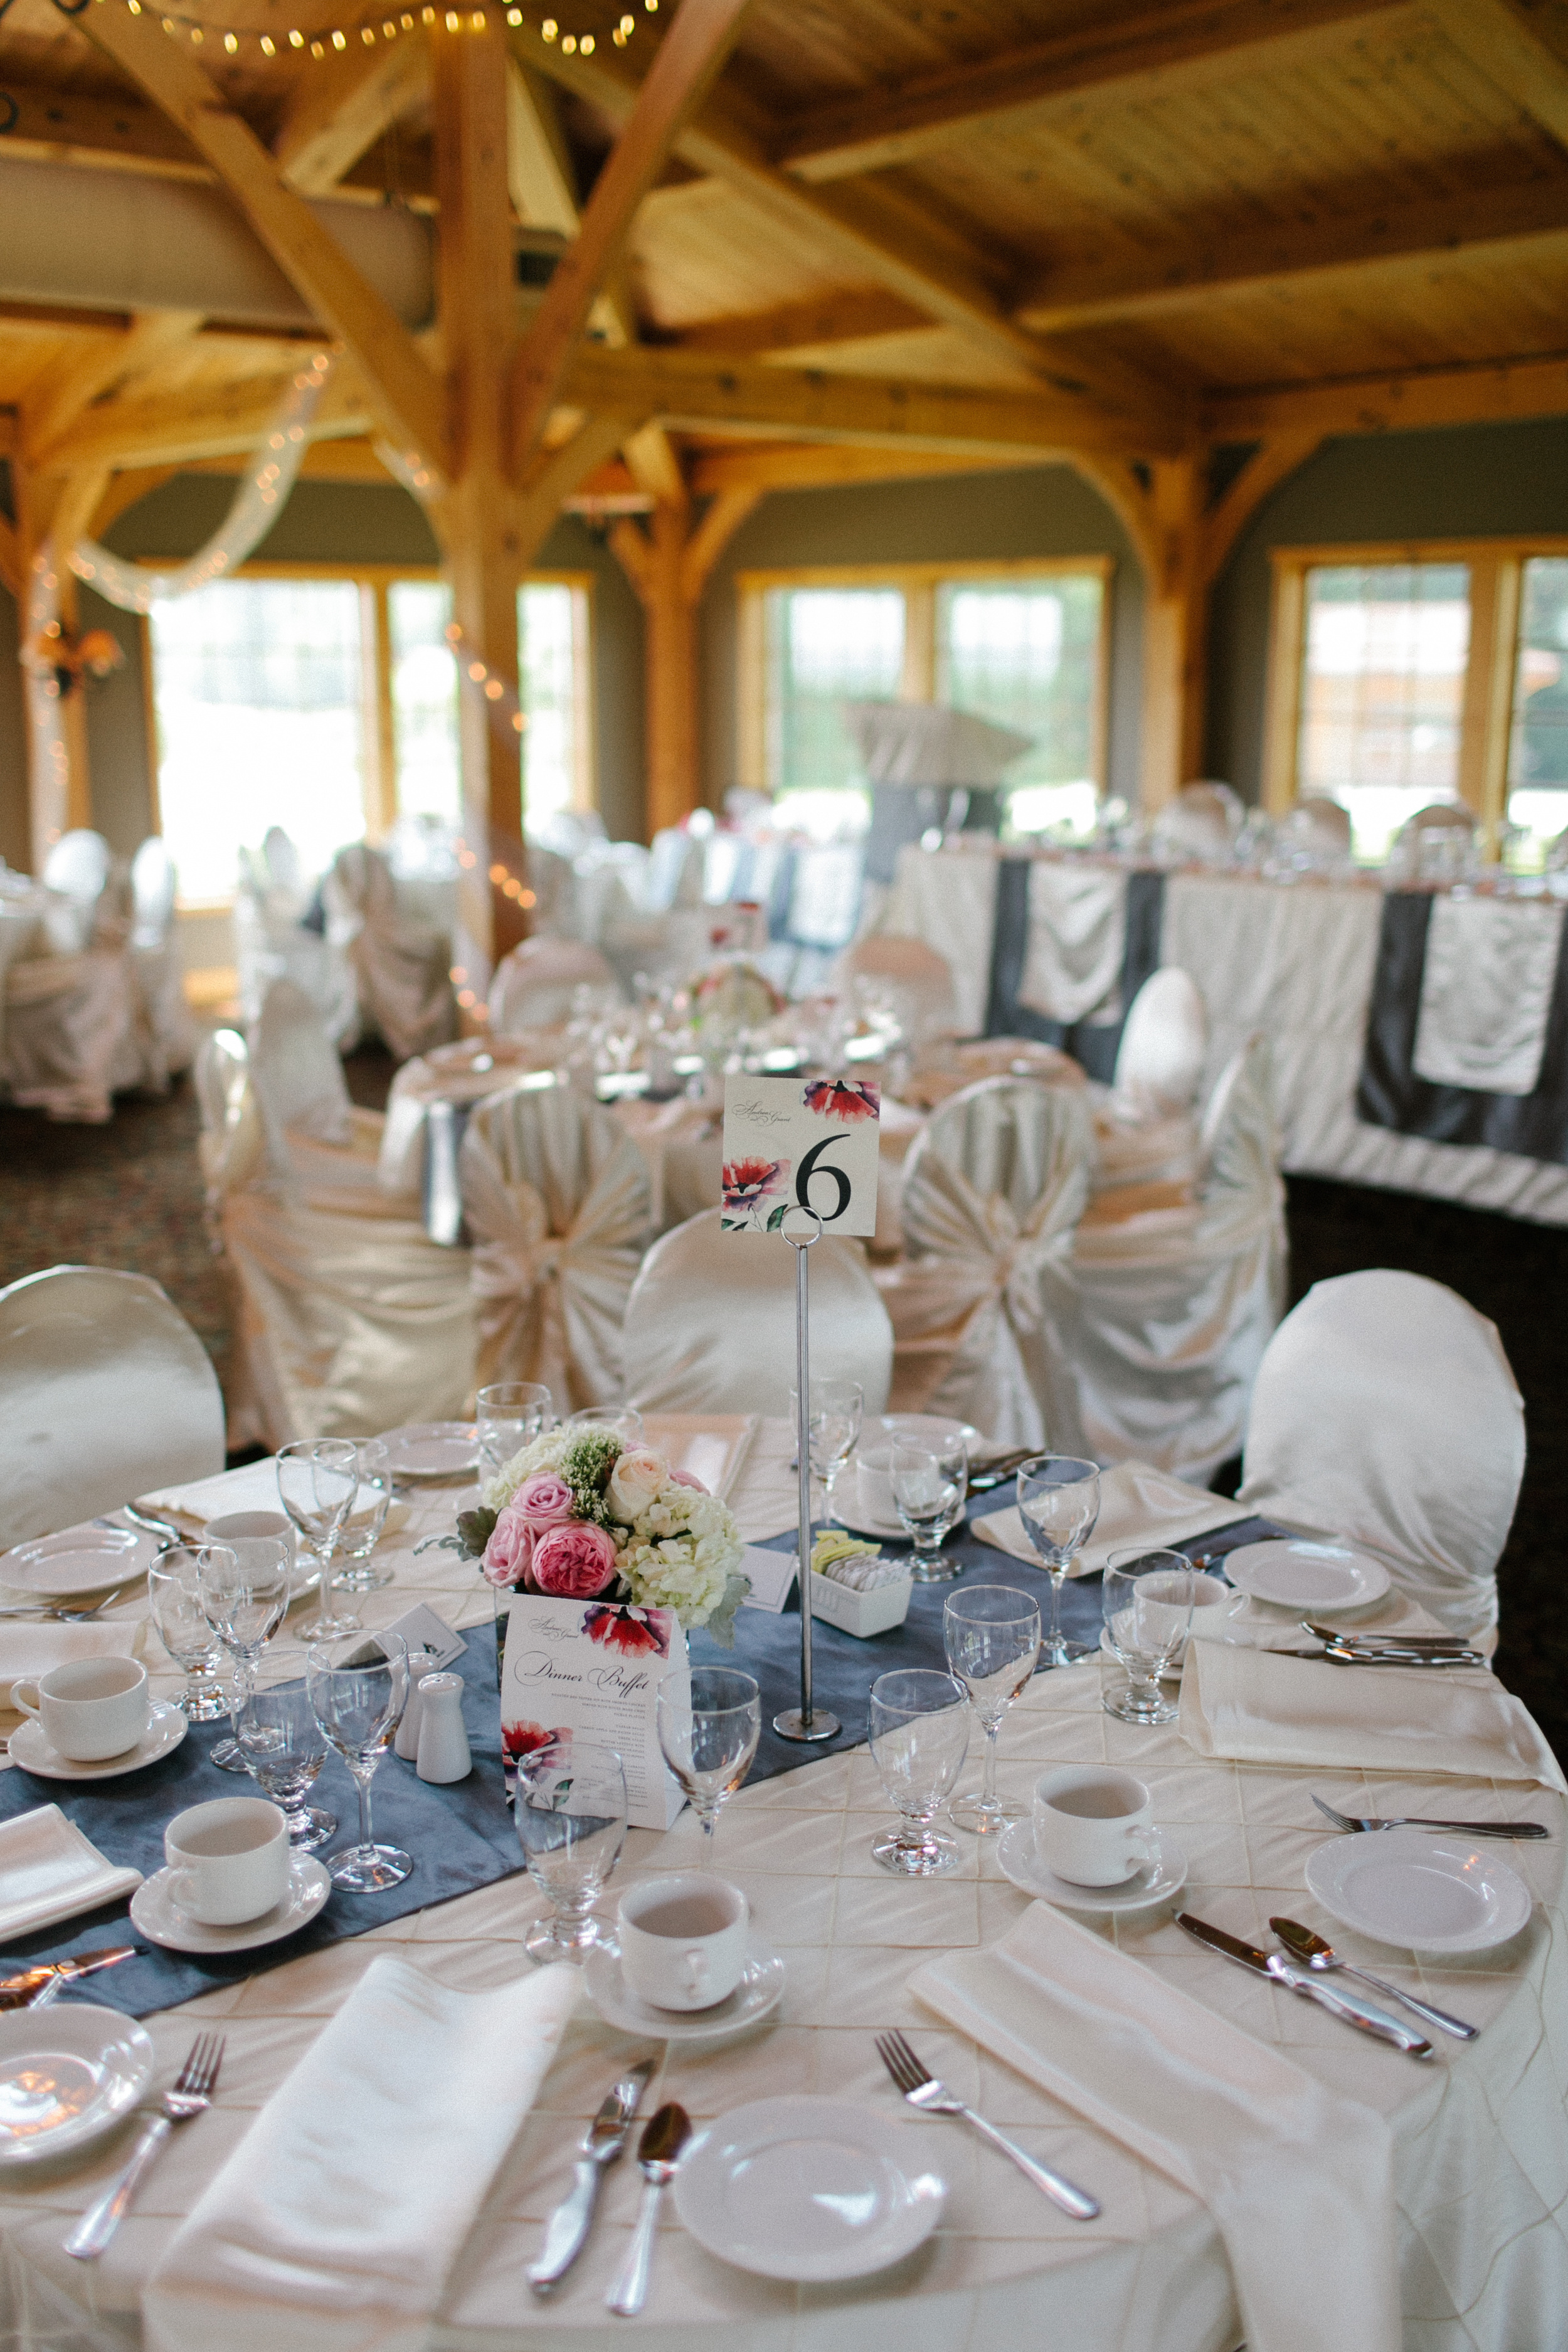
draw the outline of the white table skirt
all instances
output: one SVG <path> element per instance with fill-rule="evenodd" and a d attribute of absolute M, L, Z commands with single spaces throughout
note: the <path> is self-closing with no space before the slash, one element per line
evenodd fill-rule
<path fill-rule="evenodd" d="M 1095 2189 L 1105 2213 L 1093 2226 L 1072 2223 L 957 2126 L 931 2125 L 931 2158 L 951 2183 L 943 2224 L 920 2255 L 846 2289 L 794 2287 L 752 2277 L 702 2253 L 667 2210 L 641 2341 L 670 2352 L 701 2343 L 775 2352 L 922 2352 L 1049 2340 L 1078 2352 L 1231 2352 L 1240 2334 L 1226 2268 L 1209 2217 L 1190 2197 L 922 2011 L 904 1989 L 922 1956 L 994 1940 L 1026 1903 L 969 1842 L 962 1874 L 927 1884 L 894 1882 L 870 1860 L 871 1835 L 889 1812 L 868 1753 L 858 1748 L 742 1791 L 721 1818 L 714 1863 L 745 1887 L 760 1933 L 785 1956 L 789 1982 L 775 2021 L 731 2045 L 669 2051 L 647 2102 L 679 2098 L 700 2123 L 753 2098 L 810 2089 L 894 2108 L 872 2033 L 902 2025 L 933 2069 L 1034 2151 Z M 1396 2133 L 1406 2320 L 1403 2352 L 1542 2352 L 1568 2341 L 1568 2034 L 1561 1879 L 1563 1805 L 1545 1791 L 1476 1782 L 1374 1778 L 1347 1771 L 1312 1776 L 1328 1798 L 1351 1809 L 1540 1817 L 1559 1829 L 1550 1845 L 1509 1850 L 1540 1897 L 1531 1927 L 1502 1953 L 1429 1967 L 1335 1931 L 1342 1949 L 1481 2023 L 1481 2039 L 1419 2065 L 1201 1952 L 1163 1913 L 1110 1930 L 1119 1944 L 1348 2095 L 1384 2110 Z M 0 2340 L 10 2352 L 134 2352 L 142 2284 L 214 2169 L 377 1953 L 390 1945 L 446 1984 L 484 1990 L 511 1979 L 541 1899 L 521 1875 L 150 2018 L 163 2084 L 172 2077 L 199 2024 L 219 2023 L 228 2043 L 214 2112 L 174 2138 L 107 2255 L 94 2266 L 71 2263 L 59 2240 L 125 2156 L 123 2134 L 52 2175 L 0 2183 Z M 1299 1772 L 1198 1761 L 1171 1730 L 1136 1731 L 1104 1715 L 1093 1666 L 1037 1678 L 1003 1730 L 1001 1781 L 1016 1795 L 1047 1762 L 1107 1759 L 1143 1774 L 1191 1866 L 1184 1903 L 1239 1933 L 1263 1940 L 1270 1911 L 1327 1926 L 1301 1889 L 1304 1861 L 1322 1838 Z M 569 2186 L 574 2144 L 630 2046 L 584 2007 L 507 2161 L 453 2278 L 432 2342 L 445 2352 L 605 2352 L 626 2338 L 602 2305 L 635 2215 L 639 2183 L 629 2161 L 609 2175 L 599 2225 L 584 2258 L 545 2311 L 531 2305 L 521 2282 L 547 2215 Z M 447 1526 L 458 1498 L 449 1490 L 422 1497 L 390 1540 L 397 1580 L 365 1601 L 366 1623 L 384 1623 L 419 1597 L 465 1625 L 489 1617 L 489 1594 L 451 1553 L 410 1554 L 418 1536 Z M 784 1430 L 764 1424 L 740 1472 L 733 1499 L 753 1533 L 778 1518 Z M 687 1815 L 665 1836 L 634 1832 L 616 1882 L 707 1859 Z M 276 1673 L 299 1671 L 285 1641 L 268 1658 Z"/>

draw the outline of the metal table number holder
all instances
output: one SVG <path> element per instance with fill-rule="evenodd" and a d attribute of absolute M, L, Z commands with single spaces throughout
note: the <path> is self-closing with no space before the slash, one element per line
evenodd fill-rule
<path fill-rule="evenodd" d="M 819 1743 L 835 1738 L 843 1727 L 831 1713 L 814 1707 L 812 1688 L 811 1527 L 811 1477 L 809 1433 L 809 1367 L 808 1249 L 823 1236 L 823 1220 L 817 1213 L 799 1202 L 791 1204 L 778 1229 L 796 1254 L 796 1374 L 798 1505 L 798 1580 L 801 1622 L 801 1694 L 799 1709 L 784 1711 L 773 1718 L 773 1729 L 782 1738 L 799 1743 Z M 815 1230 L 797 1235 L 789 1230 L 792 1219 L 809 1219 Z"/>

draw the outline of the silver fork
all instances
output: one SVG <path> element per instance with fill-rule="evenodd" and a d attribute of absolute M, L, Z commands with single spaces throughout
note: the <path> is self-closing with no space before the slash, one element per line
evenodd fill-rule
<path fill-rule="evenodd" d="M 89 1608 L 78 1608 L 41 1605 L 0 1607 L 0 1617 L 37 1617 L 54 1622 L 84 1622 L 96 1619 L 121 1599 L 130 1587 L 126 1584 L 115 1590 Z"/>
<path fill-rule="evenodd" d="M 923 2114 L 957 2117 L 970 2124 L 986 2141 L 1014 2162 L 1033 2183 L 1074 2219 L 1091 2220 L 1100 2213 L 1099 2202 L 1062 2177 L 1039 2163 L 952 2093 L 923 2066 L 902 2033 L 897 2031 L 877 2036 L 877 2051 L 906 2102 Z"/>
<path fill-rule="evenodd" d="M 225 2047 L 225 2038 L 207 2032 L 197 2037 L 173 2087 L 162 2095 L 163 2113 L 146 2126 L 120 2178 L 63 2242 L 64 2251 L 79 2260 L 94 2259 L 107 2248 L 153 2158 L 175 2126 L 194 2118 L 210 2105 Z"/>
<path fill-rule="evenodd" d="M 1540 1839 L 1550 1834 L 1545 1825 L 1531 1822 L 1492 1823 L 1429 1817 L 1359 1818 L 1344 1816 L 1310 1791 L 1313 1805 L 1341 1830 L 1348 1832 L 1379 1832 L 1405 1826 L 1431 1826 L 1469 1835 L 1517 1839 Z"/>

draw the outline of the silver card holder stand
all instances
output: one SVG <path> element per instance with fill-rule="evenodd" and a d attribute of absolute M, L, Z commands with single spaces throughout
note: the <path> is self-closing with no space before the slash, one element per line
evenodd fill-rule
<path fill-rule="evenodd" d="M 798 1502 L 798 1583 L 801 1622 L 801 1700 L 798 1709 L 784 1711 L 773 1718 L 773 1728 L 779 1737 L 795 1743 L 815 1744 L 834 1738 L 842 1727 L 837 1718 L 825 1710 L 814 1709 L 812 1694 L 811 1521 L 811 1477 L 809 1443 L 808 1249 L 822 1237 L 823 1220 L 815 1211 L 797 1202 L 787 1212 L 778 1230 L 796 1253 L 796 1374 Z M 815 1230 L 797 1235 L 788 1228 L 795 1217 L 809 1219 Z"/>

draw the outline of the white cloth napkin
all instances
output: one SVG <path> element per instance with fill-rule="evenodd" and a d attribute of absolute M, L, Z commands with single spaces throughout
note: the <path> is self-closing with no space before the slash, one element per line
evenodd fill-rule
<path fill-rule="evenodd" d="M 0 1942 L 9 1943 L 36 1930 L 130 1895 L 142 1882 L 137 1869 L 113 1865 L 55 1804 L 48 1804 L 0 1823 Z"/>
<path fill-rule="evenodd" d="M 1100 1473 L 1100 1511 L 1091 1538 L 1069 1571 L 1076 1578 L 1102 1571 L 1111 1551 L 1140 1546 L 1163 1549 L 1247 1516 L 1233 1500 L 1215 1496 L 1144 1463 L 1130 1460 Z M 1015 1507 L 973 1520 L 973 1532 L 983 1540 L 1037 1567 L 1042 1563 Z"/>
<path fill-rule="evenodd" d="M 166 1517 L 198 1530 L 215 1517 L 245 1512 L 282 1512 L 275 1457 L 270 1458 L 192 1484 L 157 1491 L 136 1498 L 138 1507 L 146 1513 Z M 384 1528 L 394 1530 L 407 1516 L 407 1506 L 395 1500 L 389 1507 Z M 356 1507 L 369 1507 L 374 1490 L 361 1486 Z"/>
<path fill-rule="evenodd" d="M 1199 1754 L 1237 1760 L 1406 1772 L 1539 1783 L 1568 1795 L 1563 1771 L 1526 1708 L 1485 1670 L 1430 1670 L 1345 1666 L 1205 1642 L 1191 1644 L 1184 1672 L 1179 1727 L 1181 1738 Z"/>
<path fill-rule="evenodd" d="M 425 2345 L 447 2281 L 504 2155 L 538 2094 L 580 1990 L 580 1971 L 563 1963 L 531 1973 L 500 1991 L 477 1995 L 443 1989 L 401 1959 L 380 1957 L 269 2102 L 175 2234 L 144 2291 L 143 2312 L 146 2352 L 415 2352 Z"/>
<path fill-rule="evenodd" d="M 1205 2202 L 1225 2243 L 1249 2352 L 1388 2352 L 1401 2341 L 1392 2142 L 1384 2118 L 1361 2105 L 1331 2095 L 1280 2051 L 1265 2045 L 1087 1929 L 1037 1902 L 997 1946 L 936 1958 L 910 1977 L 910 1990 L 950 2022 Z M 1091 2194 L 1097 2187 L 1088 2160 L 1074 2168 Z M 1129 2217 L 1107 2212 L 1106 2224 L 1125 2235 Z"/>
<path fill-rule="evenodd" d="M 0 1625 L 0 1705 L 11 1706 L 11 1688 L 17 1680 L 43 1675 L 64 1664 L 98 1657 L 133 1655 L 139 1629 L 135 1623 L 121 1622 L 77 1625 L 66 1623 L 13 1622 Z"/>

